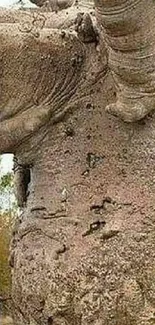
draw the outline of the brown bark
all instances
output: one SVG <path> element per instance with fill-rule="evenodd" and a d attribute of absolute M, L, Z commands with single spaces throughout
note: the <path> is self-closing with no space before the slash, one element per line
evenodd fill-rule
<path fill-rule="evenodd" d="M 40 7 L 44 7 L 48 9 L 51 9 L 52 11 L 56 11 L 65 9 L 69 7 L 73 4 L 74 0 L 32 0 L 30 1 Z"/>
<path fill-rule="evenodd" d="M 92 95 L 79 103 L 78 109 L 73 114 L 49 131 L 36 154 L 32 171 L 32 181 L 26 209 L 24 213 L 22 222 L 15 237 L 16 241 L 14 255 L 13 288 L 13 296 L 17 313 L 16 324 L 23 324 L 86 325 L 90 324 L 101 325 L 127 325 L 146 325 L 153 324 L 154 316 L 154 208 L 154 121 L 151 117 L 144 123 L 133 125 L 126 125 L 113 118 L 108 118 L 104 111 L 104 107 L 112 96 L 111 82 L 108 77 L 104 83 L 95 87 Z"/>
<path fill-rule="evenodd" d="M 97 17 L 98 20 L 108 47 L 109 65 L 112 72 L 117 92 L 117 101 L 114 103 L 107 106 L 107 111 L 112 114 L 118 116 L 127 122 L 133 122 L 143 118 L 155 108 L 155 88 L 154 65 L 155 56 L 154 52 L 155 46 L 155 6 L 153 1 L 137 0 L 107 0 L 95 0 Z"/>
<path fill-rule="evenodd" d="M 28 185 L 27 202 L 14 233 L 11 254 L 12 278 L 12 294 L 14 305 L 16 325 L 149 325 L 155 322 L 155 297 L 154 246 L 155 218 L 154 193 L 155 189 L 154 168 L 154 160 L 155 122 L 152 114 L 144 120 L 131 124 L 126 124 L 105 113 L 105 107 L 116 100 L 116 95 L 113 80 L 107 66 L 107 52 L 100 37 L 100 44 L 94 37 L 85 43 L 85 28 L 85 20 L 83 16 L 77 29 L 78 35 L 72 32 L 66 37 L 63 30 L 58 36 L 58 30 L 42 29 L 41 35 L 51 36 L 52 42 L 47 47 L 48 51 L 54 51 L 54 70 L 49 69 L 48 60 L 44 62 L 48 77 L 37 84 L 37 79 L 30 78 L 29 68 L 26 72 L 27 80 L 36 81 L 36 88 L 40 87 L 36 99 L 40 98 L 40 106 L 36 107 L 30 100 L 30 109 L 24 110 L 25 124 L 19 125 L 18 121 L 24 122 L 19 111 L 13 111 L 14 124 L 9 110 L 1 110 L 5 115 L 0 135 L 4 137 L 2 130 L 6 130 L 5 137 L 10 139 L 6 127 L 8 121 L 12 126 L 10 150 L 15 152 L 19 165 L 30 167 L 30 181 Z M 36 111 L 43 113 L 43 120 L 41 124 L 35 122 L 32 132 L 26 132 L 31 122 L 31 111 L 35 115 Z M 28 67 L 27 57 L 33 49 L 34 58 L 31 62 L 31 69 L 38 58 L 33 47 L 28 46 L 23 60 Z M 32 45 L 40 43 L 40 37 L 31 34 Z M 9 150 L 4 140 L 0 150 Z M 50 99 L 47 116 L 45 99 Z M 56 81 L 53 94 L 53 88 L 50 83 L 51 79 Z M 37 60 L 39 72 L 43 66 Z M 57 16 L 51 14 L 57 25 Z M 74 16 L 71 8 L 68 15 Z M 79 56 L 81 51 L 83 55 L 83 61 Z M 46 55 L 46 41 L 44 49 Z M 18 67 L 23 68 L 18 62 Z M 57 72 L 56 78 L 53 71 Z M 115 1 L 115 5 L 121 2 Z M 69 92 L 69 98 L 65 97 Z M 57 119 L 57 113 L 61 113 Z M 32 96 L 30 87 L 29 92 Z"/>

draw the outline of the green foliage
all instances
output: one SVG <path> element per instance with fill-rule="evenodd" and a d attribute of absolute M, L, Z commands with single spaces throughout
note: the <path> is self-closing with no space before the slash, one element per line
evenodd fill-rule
<path fill-rule="evenodd" d="M 12 172 L 8 172 L 8 173 L 3 175 L 2 177 L 1 175 L 0 184 L 0 191 L 1 193 L 5 191 L 11 190 L 13 187 L 13 174 Z"/>
<path fill-rule="evenodd" d="M 8 261 L 9 253 L 9 248 L 11 236 L 13 221 L 14 223 L 15 216 L 17 213 L 17 205 L 13 197 L 13 172 L 9 172 L 0 176 L 0 197 L 2 204 L 0 208 L 0 295 L 5 296 L 9 295 L 10 291 L 11 282 L 11 278 L 10 269 Z M 1 155 L 0 157 L 0 170 L 1 168 Z"/>
<path fill-rule="evenodd" d="M 9 247 L 11 235 L 11 231 L 13 219 L 13 216 L 6 212 L 0 214 L 0 295 L 4 296 L 10 293 L 10 285 L 11 281 L 10 270 L 8 262 L 9 251 Z"/>

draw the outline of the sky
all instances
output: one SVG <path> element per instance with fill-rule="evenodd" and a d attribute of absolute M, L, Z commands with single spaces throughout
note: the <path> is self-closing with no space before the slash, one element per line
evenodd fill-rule
<path fill-rule="evenodd" d="M 7 7 L 12 6 L 18 2 L 18 0 L 0 0 L 0 6 L 3 7 Z M 29 0 L 23 0 L 24 6 L 29 6 L 27 7 L 33 6 L 30 2 Z"/>
<path fill-rule="evenodd" d="M 12 5 L 14 2 L 14 0 L 0 0 L 0 4 L 1 6 L 5 6 Z"/>
<path fill-rule="evenodd" d="M 12 170 L 13 166 L 13 155 L 9 154 L 4 154 L 6 155 L 2 155 L 1 159 L 2 157 L 0 169 L 0 174 L 4 174 Z"/>
<path fill-rule="evenodd" d="M 0 5 L 2 6 L 6 6 L 11 5 L 16 1 L 12 0 L 0 0 Z"/>

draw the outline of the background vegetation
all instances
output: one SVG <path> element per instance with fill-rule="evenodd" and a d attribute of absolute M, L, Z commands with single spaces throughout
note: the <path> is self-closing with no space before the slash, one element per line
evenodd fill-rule
<path fill-rule="evenodd" d="M 11 282 L 10 269 L 8 261 L 9 253 L 9 248 L 12 230 L 13 223 L 16 215 L 17 213 L 17 208 L 14 196 L 13 183 L 13 172 L 7 172 L 7 173 L 0 176 L 0 296 L 5 297 L 9 296 L 10 292 L 10 286 Z M 1 165 L 1 159 L 0 161 L 0 167 Z"/>

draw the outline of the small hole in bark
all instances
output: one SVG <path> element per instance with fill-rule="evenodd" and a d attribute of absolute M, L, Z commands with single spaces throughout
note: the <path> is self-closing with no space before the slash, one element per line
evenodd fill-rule
<path fill-rule="evenodd" d="M 146 120 L 144 119 L 142 119 L 136 122 L 138 123 L 136 124 L 144 126 L 146 124 Z"/>
<path fill-rule="evenodd" d="M 89 167 L 89 168 L 93 168 L 97 167 L 97 165 L 102 163 L 104 158 L 106 157 L 102 156 L 99 156 L 93 153 L 89 152 L 90 153 L 87 153 L 86 161 Z"/>
<path fill-rule="evenodd" d="M 73 128 L 70 126 L 66 127 L 66 128 L 65 132 L 67 136 L 73 137 L 75 133 Z"/>
<path fill-rule="evenodd" d="M 54 324 L 53 323 L 53 317 L 51 315 L 48 319 L 48 320 L 47 324 L 50 325 Z"/>

